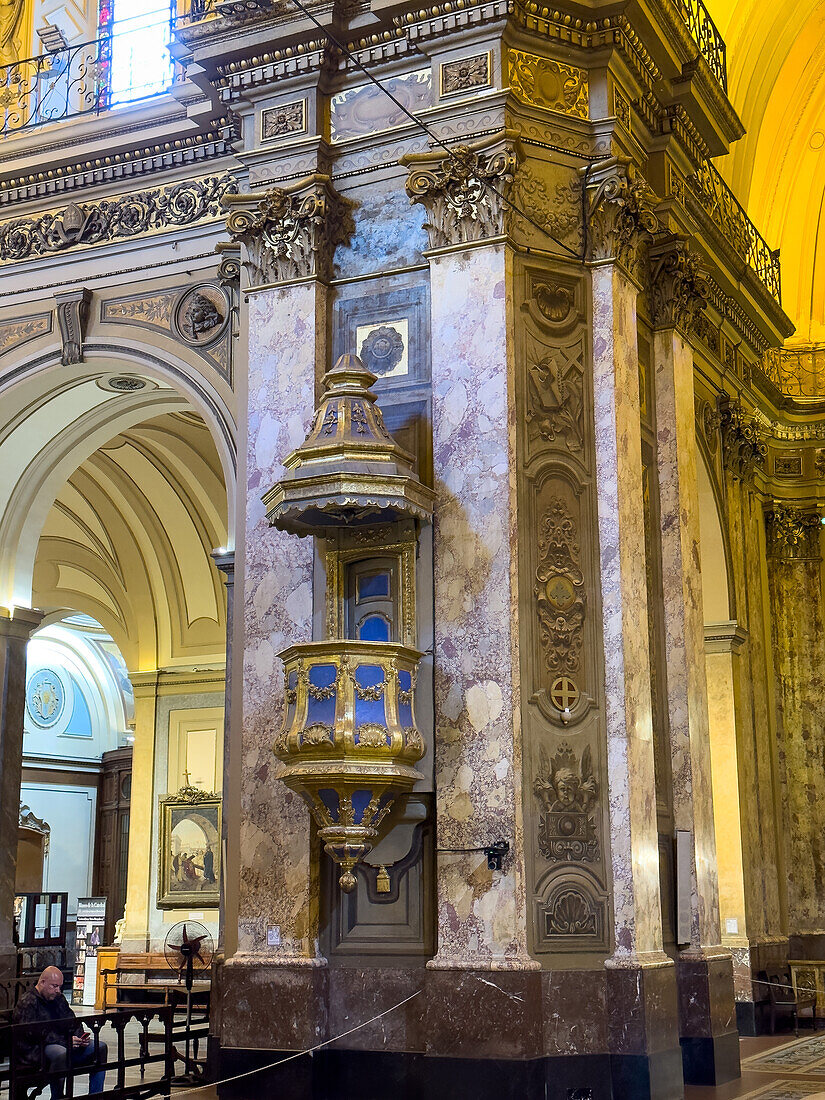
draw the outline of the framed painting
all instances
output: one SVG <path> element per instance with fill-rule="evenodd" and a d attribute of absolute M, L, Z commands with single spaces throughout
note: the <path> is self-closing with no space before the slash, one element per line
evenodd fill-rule
<path fill-rule="evenodd" d="M 157 903 L 159 908 L 183 908 L 194 909 L 217 908 L 219 904 L 221 867 L 221 796 L 191 788 L 181 788 L 177 794 L 164 796 L 160 801 L 160 850 Z"/>

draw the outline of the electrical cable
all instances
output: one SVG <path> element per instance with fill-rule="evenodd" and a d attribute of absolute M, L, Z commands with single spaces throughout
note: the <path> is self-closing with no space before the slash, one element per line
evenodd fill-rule
<path fill-rule="evenodd" d="M 465 170 L 468 166 L 456 152 L 440 138 L 420 119 L 415 115 L 390 91 L 369 70 L 334 34 L 322 25 L 315 15 L 308 10 L 301 0 L 290 0 L 304 16 L 312 22 L 327 40 L 349 60 L 409 119 L 425 133 L 436 144 L 441 147 L 454 162 Z M 490 181 L 484 181 L 486 186 L 505 204 L 575 260 L 581 259 L 576 251 L 554 236 L 510 199 L 506 197 Z"/>

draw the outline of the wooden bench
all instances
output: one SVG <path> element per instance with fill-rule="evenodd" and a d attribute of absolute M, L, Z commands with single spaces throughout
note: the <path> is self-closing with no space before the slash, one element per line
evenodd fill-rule
<path fill-rule="evenodd" d="M 771 1034 L 775 1034 L 777 1014 L 788 1014 L 792 1015 L 795 1034 L 799 1035 L 799 1014 L 810 1010 L 813 1028 L 817 1029 L 816 1007 L 817 1003 L 816 993 L 799 990 L 794 987 L 789 969 L 776 973 L 766 974 L 769 1001 Z"/>

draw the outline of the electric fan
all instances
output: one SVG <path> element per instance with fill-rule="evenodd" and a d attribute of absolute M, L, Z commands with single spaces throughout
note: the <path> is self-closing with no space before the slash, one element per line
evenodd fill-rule
<path fill-rule="evenodd" d="M 192 921 L 183 921 L 173 926 L 166 935 L 164 946 L 164 954 L 169 967 L 178 974 L 179 980 L 183 980 L 186 991 L 186 1047 L 184 1061 L 185 1073 L 173 1079 L 175 1084 L 194 1084 L 203 1080 L 203 1065 L 190 1055 L 190 1034 L 192 1011 L 192 989 L 195 972 L 205 972 L 210 968 L 214 952 L 214 943 L 211 935 L 205 925 Z"/>

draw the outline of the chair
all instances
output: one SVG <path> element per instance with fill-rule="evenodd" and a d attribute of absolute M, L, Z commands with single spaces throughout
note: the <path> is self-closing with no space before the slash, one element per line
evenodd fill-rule
<path fill-rule="evenodd" d="M 786 970 L 779 974 L 770 974 L 768 981 L 768 986 L 770 1005 L 771 1034 L 775 1034 L 776 1026 L 776 1018 L 778 1013 L 789 1013 L 793 1016 L 795 1036 L 799 1035 L 799 1014 L 810 1009 L 814 1031 L 817 1027 L 816 1008 L 816 993 L 801 993 L 797 994 L 792 984 L 790 972 Z"/>

